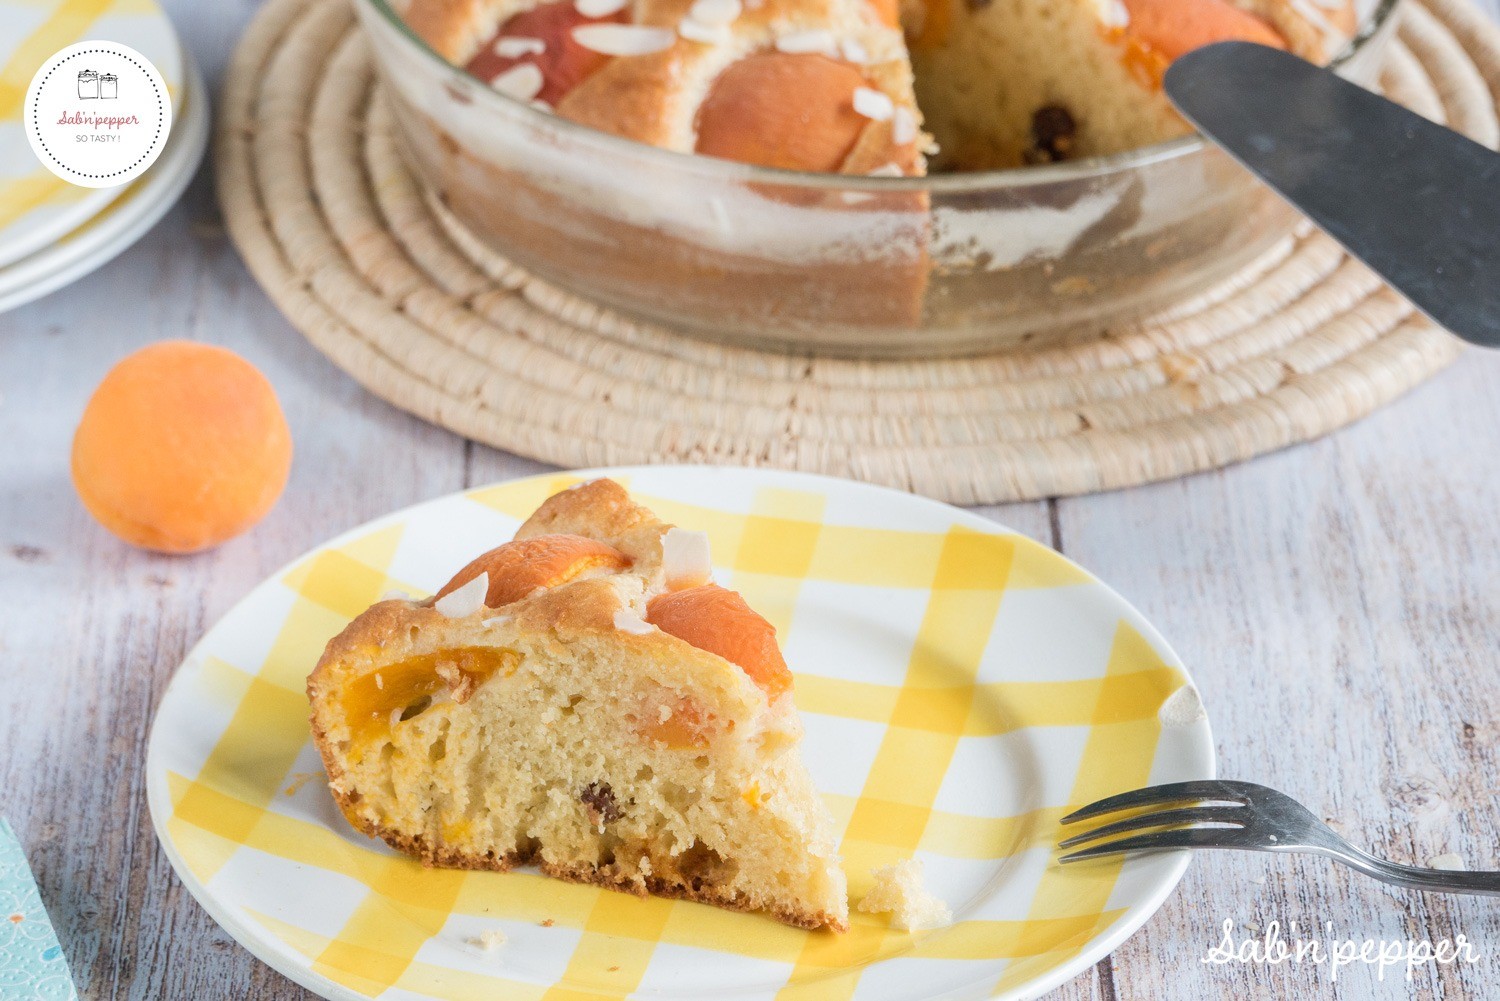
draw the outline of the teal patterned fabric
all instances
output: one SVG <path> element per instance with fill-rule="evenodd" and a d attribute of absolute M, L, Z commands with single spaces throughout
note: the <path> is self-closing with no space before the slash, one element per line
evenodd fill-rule
<path fill-rule="evenodd" d="M 0 997 L 8 1001 L 76 1001 L 77 997 L 60 944 L 41 901 L 38 890 L 17 838 L 7 822 L 0 818 Z"/>

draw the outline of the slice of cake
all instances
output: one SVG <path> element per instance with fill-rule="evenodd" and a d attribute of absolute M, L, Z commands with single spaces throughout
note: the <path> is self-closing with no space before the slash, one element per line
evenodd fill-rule
<path fill-rule="evenodd" d="M 427 602 L 383 601 L 370 608 L 331 641 L 308 681 L 314 737 L 330 777 L 330 788 L 351 825 L 433 865 L 503 870 L 528 862 L 559 878 L 767 913 L 791 925 L 847 929 L 848 904 L 830 819 L 799 757 L 801 729 L 774 629 L 736 594 L 710 583 L 706 537 L 664 524 L 611 480 L 597 480 L 552 497 L 521 527 L 515 539 L 475 559 Z"/>
<path fill-rule="evenodd" d="M 1240 39 L 1289 50 L 1319 64 L 1327 61 L 1353 35 L 1357 18 L 1350 0 L 903 0 L 916 83 L 916 98 L 942 151 L 930 164 L 936 170 L 987 170 L 1117 153 L 1191 133 L 1191 126 L 1176 113 L 1162 90 L 1162 78 L 1172 60 L 1207 43 Z"/>

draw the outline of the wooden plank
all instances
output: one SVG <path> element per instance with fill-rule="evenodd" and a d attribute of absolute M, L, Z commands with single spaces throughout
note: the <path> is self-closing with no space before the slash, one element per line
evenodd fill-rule
<path fill-rule="evenodd" d="M 253 585 L 297 554 L 366 519 L 463 486 L 465 443 L 376 400 L 321 358 L 270 306 L 216 226 L 214 201 L 203 183 L 147 239 L 81 285 L 0 317 L 0 468 L 0 698 L 0 806 L 23 840 L 85 998 L 311 998 L 233 943 L 184 891 L 155 841 L 142 790 L 145 740 L 152 714 L 170 674 L 203 632 Z M 254 361 L 274 383 L 292 426 L 297 449 L 291 481 L 279 505 L 255 531 L 209 554 L 177 559 L 134 551 L 107 534 L 81 509 L 68 477 L 69 440 L 88 394 L 113 361 L 136 348 L 163 337 L 184 337 L 228 345 Z"/>
<path fill-rule="evenodd" d="M 1500 637 L 1495 584 L 1500 583 L 1500 481 L 1493 468 L 1500 449 L 1500 356 L 1474 351 L 1449 372 L 1395 405 L 1339 435 L 1221 472 L 1124 493 L 1060 502 L 1063 550 L 1115 585 L 1164 631 L 1196 677 L 1215 727 L 1223 776 L 1266 783 L 1292 794 L 1377 854 L 1419 864 L 1454 851 L 1476 868 L 1495 868 L 1500 809 L 1493 794 L 1497 727 L 1488 708 L 1500 702 L 1500 677 L 1493 668 Z M 1113 957 L 1119 997 L 1315 997 L 1331 989 L 1327 970 L 1201 964 L 1226 917 L 1245 935 L 1275 920 L 1316 928 L 1332 920 L 1334 934 L 1352 939 L 1465 936 L 1478 943 L 1500 942 L 1500 913 L 1481 899 L 1422 895 L 1391 889 L 1317 859 L 1215 854 L 1201 856 L 1162 913 Z M 1493 976 L 1483 967 L 1459 966 L 1382 984 L 1368 968 L 1346 969 L 1339 990 L 1346 997 L 1482 997 Z"/>

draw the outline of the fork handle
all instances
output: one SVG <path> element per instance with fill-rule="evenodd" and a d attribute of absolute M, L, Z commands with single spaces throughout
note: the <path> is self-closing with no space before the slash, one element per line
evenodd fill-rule
<path fill-rule="evenodd" d="M 1387 883 L 1421 891 L 1500 896 L 1500 872 L 1476 872 L 1428 869 L 1397 864 L 1371 855 L 1351 845 L 1346 845 L 1336 849 L 1313 849 L 1319 854 L 1324 854 L 1364 874 Z"/>

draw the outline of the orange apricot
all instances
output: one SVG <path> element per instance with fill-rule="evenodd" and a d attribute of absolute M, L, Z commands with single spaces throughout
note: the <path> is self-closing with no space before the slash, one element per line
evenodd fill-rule
<path fill-rule="evenodd" d="M 768 51 L 753 54 L 730 65 L 713 82 L 698 111 L 696 153 L 761 166 L 815 172 L 838 172 L 869 121 L 853 109 L 854 90 L 869 85 L 857 67 L 821 54 Z"/>
<path fill-rule="evenodd" d="M 705 651 L 713 653 L 737 665 L 772 699 L 792 688 L 792 677 L 779 648 L 774 626 L 748 606 L 739 594 L 712 583 L 658 595 L 649 602 L 646 619 L 663 631 Z"/>
<path fill-rule="evenodd" d="M 553 0 L 517 14 L 506 21 L 489 43 L 485 44 L 466 66 L 468 72 L 488 82 L 518 65 L 529 63 L 537 66 L 543 82 L 536 99 L 554 105 L 586 78 L 601 68 L 612 58 L 579 44 L 572 34 L 574 28 L 586 24 L 609 23 L 629 23 L 629 13 L 624 9 L 601 18 L 591 18 L 578 11 L 573 0 Z M 502 56 L 495 45 L 505 39 L 521 39 L 533 44 L 540 51 L 530 51 L 514 56 Z"/>
<path fill-rule="evenodd" d="M 685 697 L 678 697 L 670 706 L 671 712 L 663 720 L 659 712 L 644 719 L 633 719 L 636 731 L 649 740 L 660 743 L 671 749 L 698 748 L 707 747 L 719 728 L 719 721 L 713 713 L 697 703 Z"/>
<path fill-rule="evenodd" d="M 141 349 L 119 362 L 105 377 L 86 406 L 72 443 L 71 476 L 84 506 L 106 529 L 135 546 L 170 553 L 187 553 L 210 548 L 244 532 L 264 517 L 282 493 L 289 474 L 293 448 L 289 428 L 272 386 L 252 364 L 226 348 L 186 341 L 164 341 Z"/>
<path fill-rule="evenodd" d="M 626 556 L 607 544 L 581 536 L 568 534 L 553 534 L 530 537 L 506 543 L 481 555 L 460 570 L 436 595 L 440 598 L 484 573 L 488 573 L 488 588 L 485 601 L 487 607 L 498 608 L 524 598 L 539 588 L 554 587 L 574 579 L 587 572 L 600 568 L 616 571 L 628 568 L 631 562 Z"/>
<path fill-rule="evenodd" d="M 1188 52 L 1215 42 L 1230 40 L 1244 40 L 1284 49 L 1287 41 L 1269 23 L 1225 0 L 1193 0 L 1189 4 L 1178 0 L 1123 0 L 1129 21 L 1123 31 L 1129 65 L 1154 85 L 1159 85 L 1166 68 L 1172 61 Z"/>

